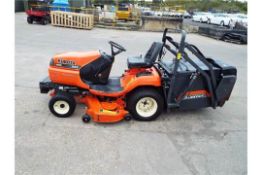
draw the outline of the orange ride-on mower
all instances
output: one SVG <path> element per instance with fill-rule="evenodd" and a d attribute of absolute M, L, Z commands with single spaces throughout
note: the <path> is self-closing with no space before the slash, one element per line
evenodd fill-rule
<path fill-rule="evenodd" d="M 162 42 L 154 42 L 144 57 L 130 57 L 127 62 L 128 68 L 120 77 L 109 77 L 110 71 L 116 55 L 126 50 L 117 43 L 110 41 L 111 49 L 111 55 L 105 53 L 100 51 L 82 52 L 72 52 L 55 55 L 50 61 L 49 72 L 49 76 L 40 82 L 40 89 L 41 93 L 49 93 L 52 97 L 49 103 L 49 109 L 56 117 L 68 117 L 74 112 L 77 102 L 86 104 L 86 111 L 82 118 L 84 122 L 89 122 L 91 118 L 94 122 L 110 123 L 120 121 L 124 119 L 129 120 L 132 118 L 144 121 L 150 121 L 155 119 L 164 111 L 170 108 L 191 109 L 222 106 L 229 98 L 236 80 L 236 68 L 221 62 L 210 58 L 206 58 L 196 46 L 185 42 L 186 33 L 181 31 L 182 35 L 180 43 L 175 41 L 170 35 L 167 35 L 168 29 L 165 29 L 162 40 Z M 174 57 L 171 61 L 167 61 L 162 57 L 169 51 Z M 189 57 L 188 53 L 195 56 L 195 60 Z"/>

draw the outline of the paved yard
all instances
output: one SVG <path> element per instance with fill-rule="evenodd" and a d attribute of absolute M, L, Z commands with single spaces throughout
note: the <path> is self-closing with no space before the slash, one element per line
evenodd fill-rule
<path fill-rule="evenodd" d="M 188 34 L 187 41 L 197 45 L 208 56 L 220 59 L 237 67 L 238 71 L 238 79 L 230 100 L 223 107 L 215 110 L 211 108 L 191 111 L 174 111 L 161 115 L 155 122 L 142 122 L 134 121 L 111 124 L 99 124 L 92 122 L 86 125 L 81 121 L 81 117 L 84 112 L 84 106 L 79 104 L 72 118 L 63 119 L 54 117 L 48 110 L 49 95 L 39 94 L 38 82 L 46 76 L 50 58 L 57 53 L 68 51 L 85 51 L 99 48 L 106 51 L 110 51 L 108 41 L 113 40 L 125 46 L 127 51 L 117 57 L 111 75 L 120 75 L 126 67 L 126 59 L 128 55 L 137 55 L 145 53 L 153 41 L 160 41 L 162 33 L 119 31 L 100 29 L 95 29 L 91 31 L 38 25 L 28 25 L 24 14 L 16 12 L 15 19 L 16 30 L 15 55 L 15 99 L 16 111 L 15 130 L 16 175 L 85 175 L 89 174 L 102 175 L 106 174 L 113 175 L 156 175 L 238 175 L 247 174 L 247 67 L 247 46 L 228 43 L 193 34 Z M 174 37 L 179 36 L 174 33 Z"/>

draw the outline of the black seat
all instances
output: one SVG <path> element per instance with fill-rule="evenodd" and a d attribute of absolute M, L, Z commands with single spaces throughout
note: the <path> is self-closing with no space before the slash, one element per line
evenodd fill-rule
<path fill-rule="evenodd" d="M 163 44 L 158 42 L 154 42 L 151 46 L 149 50 L 147 52 L 144 58 L 140 57 L 129 57 L 127 62 L 128 64 L 128 68 L 148 68 L 152 67 L 157 58 L 158 55 L 162 48 Z"/>

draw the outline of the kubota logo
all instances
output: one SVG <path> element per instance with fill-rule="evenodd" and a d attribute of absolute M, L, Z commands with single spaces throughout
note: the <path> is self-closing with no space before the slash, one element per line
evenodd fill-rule
<path fill-rule="evenodd" d="M 64 65 L 70 65 L 74 66 L 75 64 L 75 62 L 71 60 L 68 60 L 58 59 L 58 63 Z"/>

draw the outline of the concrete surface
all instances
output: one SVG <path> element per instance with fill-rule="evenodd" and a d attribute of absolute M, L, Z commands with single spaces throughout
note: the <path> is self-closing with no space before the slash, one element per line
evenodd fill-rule
<path fill-rule="evenodd" d="M 56 53 L 68 51 L 84 51 L 98 48 L 108 51 L 110 50 L 107 41 L 113 40 L 128 48 L 126 52 L 117 57 L 111 75 L 120 75 L 126 67 L 126 59 L 128 55 L 138 55 L 145 52 L 153 41 L 161 41 L 161 33 L 118 31 L 102 29 L 82 30 L 40 25 L 30 25 L 26 23 L 26 16 L 19 12 L 15 16 L 16 31 L 15 52 L 15 102 L 16 108 L 15 115 L 15 166 L 17 175 L 85 175 L 89 174 L 102 175 L 147 175 L 232 175 L 240 175 L 247 174 L 247 59 L 247 46 L 228 43 L 193 34 L 188 35 L 187 41 L 197 45 L 207 56 L 218 58 L 237 67 L 238 71 L 238 79 L 230 100 L 223 107 L 215 110 L 211 108 L 191 111 L 179 111 L 175 110 L 170 113 L 161 115 L 155 122 L 142 122 L 134 121 L 111 124 L 101 124 L 93 123 L 85 124 L 81 121 L 81 117 L 84 112 L 84 106 L 78 105 L 74 115 L 70 118 L 63 119 L 54 117 L 48 110 L 49 95 L 39 94 L 38 82 L 46 76 L 50 58 Z M 173 37 L 179 37 L 175 33 Z"/>

